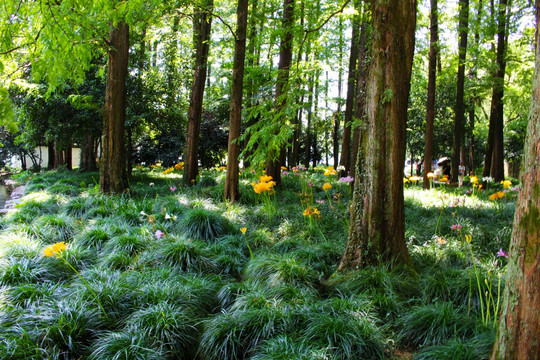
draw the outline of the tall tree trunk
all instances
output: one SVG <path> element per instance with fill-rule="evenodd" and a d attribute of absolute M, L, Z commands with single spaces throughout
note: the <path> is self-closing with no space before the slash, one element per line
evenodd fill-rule
<path fill-rule="evenodd" d="M 72 170 L 73 166 L 72 157 L 72 148 L 73 147 L 69 146 L 64 150 L 64 158 L 65 166 L 67 170 Z"/>
<path fill-rule="evenodd" d="M 228 144 L 228 157 L 224 196 L 232 202 L 236 201 L 239 196 L 238 186 L 239 184 L 239 165 L 238 161 L 239 151 L 239 141 L 241 125 L 243 84 L 244 66 L 246 47 L 247 22 L 248 14 L 248 0 L 238 0 L 237 11 L 237 24 L 232 82 L 230 120 Z"/>
<path fill-rule="evenodd" d="M 533 93 L 522 166 L 521 188 L 516 208 L 506 279 L 506 286 L 504 290 L 502 312 L 497 338 L 491 358 L 493 360 L 523 360 L 538 359 L 540 355 L 540 343 L 537 338 L 540 333 L 540 180 L 540 38 L 539 30 L 540 12 L 540 2 L 536 0 L 536 29 L 535 72 L 533 84 Z"/>
<path fill-rule="evenodd" d="M 367 93 L 366 101 L 367 129 L 367 152 L 364 176 L 355 180 L 353 200 L 351 204 L 351 217 L 348 242 L 338 271 L 354 269 L 381 261 L 397 264 L 410 264 L 410 259 L 404 237 L 403 165 L 405 156 L 407 110 L 413 57 L 416 21 L 416 0 L 374 0 L 372 4 L 372 16 L 371 57 L 366 85 Z"/>
<path fill-rule="evenodd" d="M 64 154 L 63 150 L 57 147 L 55 147 L 55 154 L 54 169 L 57 169 L 65 164 L 64 159 Z"/>
<path fill-rule="evenodd" d="M 471 108 L 469 112 L 469 130 L 470 134 L 469 153 L 469 157 L 468 161 L 469 171 L 470 174 L 474 174 L 474 140 L 475 114 L 475 102 L 473 99 L 471 106 Z"/>
<path fill-rule="evenodd" d="M 339 134 L 340 124 L 342 119 L 341 110 L 342 82 L 343 74 L 343 45 L 344 47 L 343 38 L 343 21 L 341 17 L 339 17 L 339 48 L 338 53 L 339 58 L 338 81 L 337 87 L 338 93 L 338 100 L 337 109 L 333 117 L 334 122 L 333 133 L 333 147 L 334 167 L 337 168 L 339 164 Z"/>
<path fill-rule="evenodd" d="M 48 164 L 47 168 L 50 170 L 54 168 L 55 168 L 55 152 L 54 143 L 53 141 L 49 141 L 47 145 L 48 147 Z"/>
<path fill-rule="evenodd" d="M 128 186 L 128 182 L 125 164 L 126 160 L 125 149 L 124 127 L 126 110 L 126 81 L 128 65 L 129 45 L 129 28 L 126 23 L 121 22 L 115 27 L 111 26 L 108 55 L 107 78 L 105 101 L 103 135 L 102 157 L 100 179 L 100 191 L 106 193 L 120 193 L 126 190 Z"/>
<path fill-rule="evenodd" d="M 293 30 L 292 26 L 294 21 L 294 0 L 284 0 L 282 24 L 283 32 L 281 41 L 277 80 L 276 80 L 275 103 L 274 107 L 276 114 L 280 114 L 286 106 L 286 89 L 289 77 L 289 71 L 292 58 L 292 50 Z M 272 177 L 277 184 L 281 184 L 281 162 L 280 164 L 281 149 L 269 151 L 269 156 L 267 157 L 266 174 Z M 274 119 L 274 121 L 282 122 L 282 119 Z"/>
<path fill-rule="evenodd" d="M 366 74 L 364 65 L 367 59 L 366 38 L 366 31 L 368 24 L 363 20 L 362 22 L 359 41 L 359 50 L 356 85 L 357 84 L 355 100 L 355 108 L 354 117 L 356 124 L 353 135 L 353 140 L 351 156 L 351 165 L 350 175 L 356 178 L 357 176 L 362 170 L 360 166 L 364 158 L 364 153 L 362 143 L 365 136 L 365 92 Z"/>
<path fill-rule="evenodd" d="M 432 172 L 433 151 L 434 133 L 435 104 L 436 92 L 436 67 L 438 47 L 438 17 L 437 0 L 431 0 L 430 21 L 430 48 L 428 68 L 428 84 L 426 110 L 426 131 L 424 157 L 423 189 L 429 188 L 430 184 L 428 173 Z"/>
<path fill-rule="evenodd" d="M 352 117 L 354 110 L 354 104 L 356 85 L 356 74 L 358 55 L 358 49 L 360 22 L 360 17 L 357 15 L 353 21 L 353 27 L 351 41 L 347 87 L 347 94 L 345 107 L 344 122 L 340 163 L 345 169 L 344 173 L 340 173 L 340 175 L 349 174 L 350 169 L 351 151 L 351 127 Z"/>
<path fill-rule="evenodd" d="M 469 9 L 469 0 L 459 0 L 459 20 L 458 27 L 459 37 L 457 87 L 455 113 L 455 119 L 453 137 L 453 142 L 451 168 L 451 181 L 455 184 L 458 180 L 458 168 L 461 160 L 461 145 L 463 140 L 464 130 L 464 92 L 465 70 L 465 64 L 467 47 L 468 31 Z"/>
<path fill-rule="evenodd" d="M 312 147 L 311 146 L 312 124 L 313 104 L 314 76 L 313 71 L 309 77 L 308 84 L 309 82 L 308 95 L 308 103 L 307 122 L 306 126 L 305 155 L 304 164 L 307 169 L 310 165 Z M 307 59 L 307 53 L 306 56 Z"/>
<path fill-rule="evenodd" d="M 506 63 L 506 36 L 507 0 L 500 0 L 498 10 L 498 24 L 496 64 L 496 69 L 493 81 L 492 98 L 490 116 L 490 125 L 487 137 L 492 139 L 492 144 L 485 156 L 491 156 L 491 161 L 486 163 L 484 170 L 484 176 L 491 176 L 498 182 L 504 179 L 504 160 L 503 145 L 504 112 L 503 106 L 504 82 Z"/>
<path fill-rule="evenodd" d="M 194 20 L 194 37 L 196 48 L 194 76 L 188 116 L 188 135 L 184 159 L 185 165 L 183 178 L 184 184 L 191 185 L 195 182 L 198 175 L 198 160 L 200 133 L 203 100 L 205 83 L 207 74 L 207 67 L 212 17 L 207 11 L 211 11 L 213 7 L 213 0 L 206 0 L 204 5 L 205 9 L 196 13 Z"/>
<path fill-rule="evenodd" d="M 82 144 L 81 153 L 80 167 L 80 171 L 84 172 L 89 171 L 96 171 L 97 167 L 95 149 L 95 139 L 93 135 L 87 134 L 84 141 Z"/>

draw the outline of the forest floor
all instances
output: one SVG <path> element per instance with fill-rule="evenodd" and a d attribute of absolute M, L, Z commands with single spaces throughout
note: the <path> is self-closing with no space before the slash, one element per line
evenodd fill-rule
<path fill-rule="evenodd" d="M 0 359 L 364 359 L 488 359 L 495 336 L 495 320 L 499 311 L 516 197 L 519 190 L 507 184 L 491 184 L 482 192 L 466 179 L 464 188 L 451 188 L 441 183 L 426 191 L 413 181 L 405 183 L 406 240 L 414 269 L 380 265 L 342 274 L 335 272 L 346 245 L 351 188 L 347 178 L 339 179 L 331 169 L 283 170 L 283 185 L 276 189 L 252 172 L 241 172 L 241 200 L 237 204 L 223 201 L 225 171 L 217 169 L 203 171 L 195 187 L 182 187 L 178 169 L 135 168 L 128 193 L 112 197 L 98 193 L 98 174 L 55 171 L 37 174 L 23 173 L 15 178 L 26 185 L 24 198 L 0 220 Z"/>

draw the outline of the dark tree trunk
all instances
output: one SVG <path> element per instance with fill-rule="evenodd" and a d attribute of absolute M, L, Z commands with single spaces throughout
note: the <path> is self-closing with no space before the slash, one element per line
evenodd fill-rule
<path fill-rule="evenodd" d="M 93 135 L 87 135 L 84 142 L 82 143 L 81 154 L 80 167 L 80 171 L 96 171 L 97 169 L 96 157 L 95 148 L 95 143 L 96 141 Z"/>
<path fill-rule="evenodd" d="M 228 157 L 224 196 L 232 202 L 236 201 L 239 197 L 239 166 L 238 159 L 240 147 L 238 142 L 240 135 L 241 126 L 242 104 L 244 65 L 246 48 L 246 39 L 248 11 L 248 0 L 238 0 L 237 13 L 237 26 L 235 44 L 235 50 L 233 70 L 231 99 L 230 122 L 228 144 Z"/>
<path fill-rule="evenodd" d="M 507 0 L 500 0 L 498 11 L 498 35 L 496 61 L 496 69 L 493 81 L 492 98 L 490 116 L 490 125 L 488 133 L 488 138 L 492 142 L 486 151 L 486 165 L 484 169 L 484 176 L 492 176 L 497 183 L 504 179 L 504 166 L 503 139 L 504 117 L 503 106 L 504 82 L 506 63 L 506 22 Z M 490 162 L 487 161 L 488 155 L 490 158 Z"/>
<path fill-rule="evenodd" d="M 350 176 L 357 177 L 362 170 L 360 165 L 362 164 L 365 157 L 364 150 L 362 144 L 365 137 L 365 98 L 366 94 L 365 92 L 366 74 L 364 65 L 367 59 L 366 38 L 366 29 L 368 25 L 365 21 L 362 21 L 359 43 L 359 49 L 357 73 L 357 77 L 356 82 L 357 86 L 355 100 L 355 109 L 354 116 L 356 123 L 353 135 L 353 142 L 352 147 Z"/>
<path fill-rule="evenodd" d="M 410 259 L 404 237 L 403 165 L 405 156 L 407 110 L 413 57 L 416 21 L 416 0 L 375 0 L 372 4 L 372 14 L 371 59 L 366 83 L 367 147 L 366 161 L 362 179 L 355 179 L 353 200 L 350 208 L 351 216 L 348 242 L 338 270 L 343 271 L 354 269 L 382 261 L 396 264 L 410 264 Z"/>
<path fill-rule="evenodd" d="M 293 31 L 292 27 L 294 19 L 294 0 L 284 0 L 283 10 L 282 27 L 284 32 L 281 40 L 279 62 L 278 69 L 279 69 L 276 83 L 275 100 L 275 113 L 280 114 L 286 105 L 286 88 L 289 77 L 289 70 L 292 58 L 292 49 Z M 281 184 L 281 162 L 280 164 L 281 149 L 277 151 L 273 150 L 269 151 L 269 155 L 267 159 L 266 170 L 266 174 L 272 177 L 277 184 Z M 283 119 L 276 119 L 273 121 L 280 121 Z"/>
<path fill-rule="evenodd" d="M 125 150 L 125 136 L 124 131 L 125 125 L 126 103 L 126 81 L 128 65 L 129 45 L 129 28 L 126 23 L 121 22 L 115 27 L 111 26 L 108 55 L 107 78 L 104 115 L 102 154 L 100 181 L 100 191 L 106 193 L 120 193 L 124 191 L 128 188 L 128 181 L 125 166 L 126 161 Z"/>
<path fill-rule="evenodd" d="M 210 14 L 202 10 L 195 15 L 194 22 L 194 38 L 196 46 L 195 67 L 193 84 L 188 115 L 188 135 L 184 159 L 185 164 L 184 171 L 183 180 L 186 185 L 191 185 L 195 182 L 198 175 L 198 160 L 201 120 L 202 116 L 202 109 L 204 90 L 206 80 L 211 26 L 212 19 Z M 213 0 L 206 0 L 205 8 L 211 11 L 213 7 Z"/>
<path fill-rule="evenodd" d="M 464 92 L 465 70 L 465 64 L 467 47 L 469 11 L 469 0 L 459 0 L 459 21 L 458 26 L 459 38 L 457 86 L 455 113 L 455 119 L 453 137 L 453 142 L 451 168 L 451 181 L 455 184 L 458 180 L 458 168 L 461 160 L 461 149 L 464 133 Z"/>
<path fill-rule="evenodd" d="M 57 169 L 65 165 L 64 156 L 64 152 L 63 150 L 58 148 L 59 147 L 55 147 L 55 154 L 54 169 Z"/>
<path fill-rule="evenodd" d="M 64 150 L 64 160 L 66 169 L 71 170 L 72 170 L 72 147 L 70 146 Z"/>
<path fill-rule="evenodd" d="M 532 99 L 527 136 L 524 149 L 521 183 L 521 187 L 515 213 L 513 231 L 510 250 L 499 330 L 491 358 L 493 360 L 525 360 L 538 359 L 540 355 L 540 342 L 538 338 L 540 331 L 540 72 L 540 38 L 539 31 L 540 2 L 536 1 L 536 57 Z"/>
<path fill-rule="evenodd" d="M 47 145 L 48 149 L 48 164 L 47 169 L 51 170 L 51 169 L 55 168 L 55 153 L 54 142 L 50 141 L 49 141 Z"/>
<path fill-rule="evenodd" d="M 431 0 L 430 23 L 430 48 L 428 68 L 428 84 L 426 110 L 426 139 L 424 157 L 423 189 L 429 188 L 430 184 L 428 173 L 432 172 L 433 149 L 434 135 L 435 101 L 436 93 L 436 67 L 438 47 L 438 19 L 437 0 Z"/>
<path fill-rule="evenodd" d="M 345 169 L 345 173 L 349 174 L 351 168 L 350 164 L 351 156 L 351 127 L 352 117 L 354 110 L 354 105 L 356 85 L 356 74 L 358 55 L 358 50 L 360 23 L 360 19 L 358 15 L 353 21 L 353 26 L 349 62 L 349 67 L 347 85 L 347 94 L 345 108 L 344 123 L 341 152 L 340 163 Z M 344 175 L 341 172 L 340 175 Z"/>

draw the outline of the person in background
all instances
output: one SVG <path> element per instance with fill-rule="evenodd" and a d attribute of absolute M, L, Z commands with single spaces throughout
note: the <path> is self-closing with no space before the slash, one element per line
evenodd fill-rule
<path fill-rule="evenodd" d="M 463 181 L 465 173 L 465 166 L 463 161 L 461 161 L 459 166 L 458 169 L 458 179 L 459 187 L 462 187 L 463 183 Z"/>

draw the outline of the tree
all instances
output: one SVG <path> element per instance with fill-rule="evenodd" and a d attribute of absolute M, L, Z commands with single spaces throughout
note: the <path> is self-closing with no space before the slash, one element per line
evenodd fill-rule
<path fill-rule="evenodd" d="M 376 263 L 381 260 L 409 264 L 410 260 L 404 238 L 403 164 L 405 159 L 405 139 L 408 101 L 415 40 L 416 14 L 417 1 L 413 0 L 375 0 L 372 4 L 372 32 L 370 49 L 371 59 L 368 69 L 366 105 L 367 125 L 367 152 L 363 177 L 356 176 L 355 189 L 351 206 L 351 217 L 348 242 L 338 270 L 342 271 Z"/>
<path fill-rule="evenodd" d="M 497 50 L 496 57 L 496 68 L 493 79 L 493 87 L 488 136 L 488 139 L 483 176 L 492 176 L 496 182 L 504 179 L 504 157 L 503 146 L 504 110 L 503 108 L 504 82 L 506 66 L 507 29 L 506 25 L 507 13 L 507 0 L 500 0 L 498 10 Z"/>
<path fill-rule="evenodd" d="M 241 124 L 244 66 L 246 47 L 247 21 L 248 17 L 248 0 L 238 0 L 237 13 L 237 26 L 235 42 L 235 51 L 233 69 L 230 118 L 229 130 L 227 170 L 225 184 L 224 197 L 234 202 L 239 197 L 238 187 L 239 177 L 238 179 L 239 167 L 238 161 L 239 151 L 239 140 Z"/>
<path fill-rule="evenodd" d="M 275 115 L 273 122 L 278 125 L 282 122 L 287 101 L 287 87 L 289 76 L 289 70 L 292 58 L 292 51 L 293 31 L 292 27 L 294 20 L 294 10 L 295 0 L 284 0 L 282 21 L 284 32 L 281 40 L 278 70 L 278 74 L 276 82 L 275 99 L 274 107 Z M 281 183 L 281 153 L 283 150 L 283 145 L 277 148 L 273 148 L 269 149 L 269 154 L 267 158 L 266 169 L 266 174 L 272 177 L 277 184 Z"/>
<path fill-rule="evenodd" d="M 459 35 L 458 58 L 457 90 L 456 94 L 455 117 L 453 137 L 452 157 L 451 166 L 451 181 L 455 183 L 458 179 L 458 169 L 461 159 L 461 149 L 463 141 L 464 129 L 464 95 L 465 73 L 465 64 L 467 48 L 468 32 L 469 4 L 469 0 L 459 0 L 459 14 L 458 29 Z"/>
<path fill-rule="evenodd" d="M 192 91 L 188 115 L 188 136 L 184 159 L 185 164 L 184 171 L 183 180 L 186 185 L 191 185 L 195 182 L 198 175 L 198 154 L 202 113 L 202 107 L 205 83 L 206 82 L 209 44 L 212 18 L 210 14 L 213 7 L 213 0 L 204 0 L 204 9 L 200 9 L 194 17 L 193 25 L 194 29 L 194 36 L 196 52 L 194 60 L 195 64 Z"/>
<path fill-rule="evenodd" d="M 533 90 L 528 127 L 522 166 L 521 189 L 517 203 L 510 249 L 509 263 L 507 268 L 506 285 L 503 297 L 502 313 L 496 342 L 491 356 L 491 360 L 537 359 L 540 353 L 540 343 L 537 338 L 540 332 L 540 178 L 540 46 L 539 22 L 540 20 L 540 1 L 536 1 L 536 50 L 535 73 L 533 83 Z"/>
<path fill-rule="evenodd" d="M 437 0 L 431 0 L 430 3 L 431 7 L 430 12 L 430 45 L 428 69 L 428 83 L 426 109 L 426 135 L 425 140 L 424 163 L 423 186 L 424 189 L 430 188 L 429 187 L 430 182 L 427 175 L 432 171 L 433 149 L 434 130 L 435 108 L 436 84 L 436 69 L 438 40 L 438 21 Z"/>

